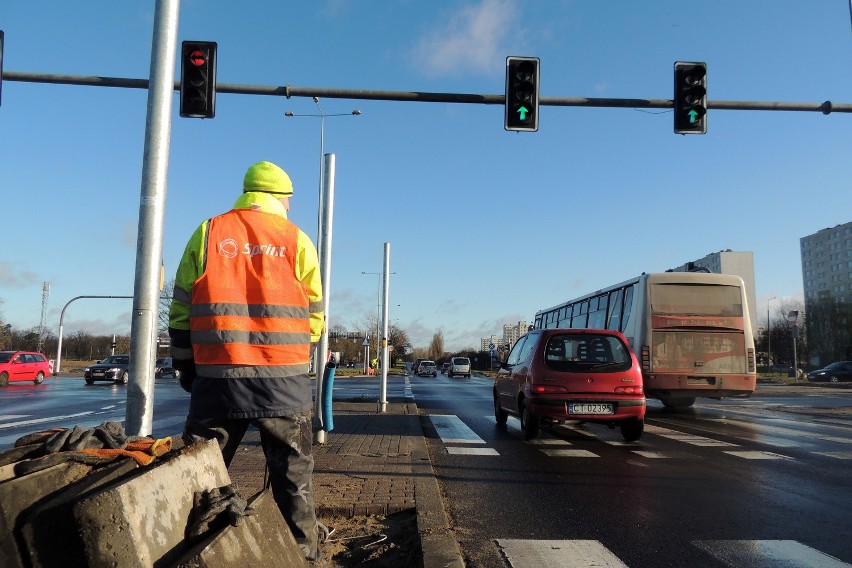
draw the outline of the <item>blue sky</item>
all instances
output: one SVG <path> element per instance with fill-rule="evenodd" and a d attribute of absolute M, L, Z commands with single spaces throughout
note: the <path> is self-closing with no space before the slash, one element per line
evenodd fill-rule
<path fill-rule="evenodd" d="M 502 332 L 502 324 L 529 320 L 540 309 L 645 272 L 660 271 L 723 249 L 754 252 L 758 312 L 772 295 L 789 301 L 803 296 L 798 238 L 852 220 L 852 115 L 839 113 L 710 110 L 706 136 L 677 136 L 666 109 L 542 107 L 538 133 L 505 132 L 502 106 L 320 99 L 325 114 L 347 113 L 325 120 L 325 151 L 337 155 L 330 322 L 353 328 L 376 310 L 379 277 L 361 273 L 382 271 L 384 242 L 391 242 L 390 319 L 423 348 L 442 329 L 448 350 L 479 346 L 479 338 Z M 541 58 L 541 96 L 671 99 L 674 61 L 707 61 L 709 100 L 852 102 L 852 33 L 848 0 L 656 1 L 551 0 L 238 2 L 185 0 L 181 3 L 178 40 L 217 41 L 219 82 L 255 85 L 502 95 L 508 54 Z M 132 295 L 133 290 L 147 94 L 144 90 L 4 82 L 0 110 L 0 186 L 4 199 L 0 255 L 0 312 L 16 328 L 36 327 L 41 319 L 42 282 L 51 283 L 46 324 L 57 332 L 61 308 L 76 295 Z M 285 118 L 284 113 L 317 114 L 312 99 L 219 94 L 214 120 L 180 119 L 175 94 L 162 260 L 172 278 L 188 237 L 201 220 L 231 208 L 246 168 L 263 158 L 281 164 L 295 182 L 291 219 L 316 237 L 320 118 Z M 155 2 L 7 0 L 0 4 L 0 27 L 6 34 L 4 70 L 148 79 Z M 65 332 L 129 333 L 131 300 L 80 300 L 65 312 Z"/>

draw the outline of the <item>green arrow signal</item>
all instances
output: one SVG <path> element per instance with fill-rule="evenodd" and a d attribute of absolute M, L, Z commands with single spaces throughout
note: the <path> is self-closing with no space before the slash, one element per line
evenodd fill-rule
<path fill-rule="evenodd" d="M 529 111 L 525 106 L 520 106 L 518 110 L 519 118 L 522 121 L 526 120 L 526 116 Z"/>
<path fill-rule="evenodd" d="M 688 114 L 690 124 L 693 124 L 697 122 L 699 113 L 695 110 L 690 110 Z"/>

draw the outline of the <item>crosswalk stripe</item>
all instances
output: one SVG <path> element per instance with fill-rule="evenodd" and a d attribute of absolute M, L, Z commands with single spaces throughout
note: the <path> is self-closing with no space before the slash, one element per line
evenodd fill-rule
<path fill-rule="evenodd" d="M 513 568 L 583 568 L 588 567 L 627 568 L 627 565 L 623 563 L 599 541 L 591 540 L 539 540 L 497 539 L 496 543 L 507 562 Z"/>
<path fill-rule="evenodd" d="M 447 453 L 453 455 L 473 455 L 496 456 L 500 455 L 495 449 L 484 447 L 446 447 Z"/>
<path fill-rule="evenodd" d="M 722 453 L 725 453 L 734 456 L 752 460 L 765 460 L 792 459 L 792 458 L 771 452 L 765 451 L 727 451 L 727 450 Z"/>
<path fill-rule="evenodd" d="M 822 568 L 848 568 L 852 565 L 793 540 L 711 540 L 707 541 L 693 541 L 694 545 L 729 566 L 783 566 L 787 568 L 801 568 L 818 566 Z"/>
<path fill-rule="evenodd" d="M 841 452 L 814 452 L 815 454 L 834 458 L 847 460 L 852 458 L 852 452 L 846 451 Z"/>
<path fill-rule="evenodd" d="M 664 437 L 698 446 L 705 446 L 709 447 L 716 446 L 720 447 L 725 446 L 736 447 L 738 444 L 731 443 L 712 439 L 700 436 L 668 429 L 653 425 L 645 424 L 644 432 L 654 434 Z"/>
<path fill-rule="evenodd" d="M 850 564 L 794 540 L 697 540 L 690 543 L 730 568 L 783 566 L 787 568 L 852 568 Z M 494 539 L 495 543 L 510 568 L 630 568 L 623 562 L 602 543 L 595 540 L 550 540 Z"/>
<path fill-rule="evenodd" d="M 469 428 L 458 416 L 452 415 L 429 415 L 429 418 L 436 430 L 439 436 L 444 443 L 460 443 L 485 444 L 485 441 Z"/>
<path fill-rule="evenodd" d="M 600 457 L 600 456 L 588 450 L 570 449 L 541 449 L 540 451 L 545 454 L 552 457 Z"/>

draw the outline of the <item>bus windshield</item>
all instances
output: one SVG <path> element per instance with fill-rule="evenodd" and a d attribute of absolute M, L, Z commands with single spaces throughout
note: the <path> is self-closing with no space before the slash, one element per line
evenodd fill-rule
<path fill-rule="evenodd" d="M 651 314 L 658 315 L 698 316 L 723 317 L 743 317 L 743 308 L 740 288 L 726 285 L 684 284 L 673 284 L 657 283 L 650 286 L 650 294 Z"/>

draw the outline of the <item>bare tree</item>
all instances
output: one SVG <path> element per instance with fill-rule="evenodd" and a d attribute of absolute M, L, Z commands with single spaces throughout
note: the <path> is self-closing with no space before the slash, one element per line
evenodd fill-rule
<path fill-rule="evenodd" d="M 444 357 L 444 340 L 442 332 L 440 330 L 434 334 L 428 350 L 428 354 L 429 358 L 436 361 Z"/>
<path fill-rule="evenodd" d="M 158 323 L 157 328 L 160 335 L 167 335 L 167 332 L 169 324 L 169 313 L 172 301 L 173 291 L 175 283 L 175 279 L 173 278 L 164 282 L 164 289 L 160 291 L 158 310 Z"/>

